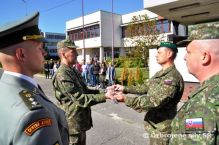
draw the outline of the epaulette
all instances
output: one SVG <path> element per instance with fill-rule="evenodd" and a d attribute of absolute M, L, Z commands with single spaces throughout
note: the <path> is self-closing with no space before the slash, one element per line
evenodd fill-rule
<path fill-rule="evenodd" d="M 22 90 L 19 94 L 22 99 L 26 105 L 30 110 L 37 110 L 35 109 L 43 108 L 43 107 L 36 99 L 34 94 L 33 93 L 33 92 L 26 90 Z"/>

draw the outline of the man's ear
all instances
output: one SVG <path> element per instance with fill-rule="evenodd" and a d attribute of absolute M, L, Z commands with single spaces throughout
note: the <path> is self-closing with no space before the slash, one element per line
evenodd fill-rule
<path fill-rule="evenodd" d="M 17 48 L 15 52 L 15 54 L 18 60 L 23 61 L 24 61 L 25 56 L 24 53 L 24 49 L 22 48 Z"/>
<path fill-rule="evenodd" d="M 168 51 L 168 56 L 170 59 L 173 55 L 173 51 L 169 50 Z"/>
<path fill-rule="evenodd" d="M 203 52 L 202 55 L 201 60 L 203 65 L 206 65 L 210 63 L 211 59 L 211 55 L 207 52 Z"/>

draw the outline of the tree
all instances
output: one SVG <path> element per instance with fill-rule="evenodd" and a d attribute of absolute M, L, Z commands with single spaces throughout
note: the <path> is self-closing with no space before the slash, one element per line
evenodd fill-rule
<path fill-rule="evenodd" d="M 127 38 L 125 38 L 125 43 L 131 44 L 132 47 L 128 55 L 132 57 L 138 57 L 144 60 L 144 64 L 146 67 L 148 63 L 149 51 L 150 48 L 155 48 L 157 45 L 163 37 L 164 36 L 160 35 L 160 32 L 156 30 L 156 23 L 157 23 L 156 19 L 149 19 L 149 18 L 146 14 L 144 15 L 133 16 L 131 21 L 125 29 L 125 34 Z"/>

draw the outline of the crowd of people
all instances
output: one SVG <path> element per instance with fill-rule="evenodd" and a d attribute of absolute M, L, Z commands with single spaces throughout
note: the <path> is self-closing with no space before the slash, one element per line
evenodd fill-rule
<path fill-rule="evenodd" d="M 50 61 L 47 60 L 44 65 L 44 70 L 45 78 L 48 79 L 52 79 L 53 76 L 59 67 L 60 65 L 60 61 L 55 61 L 52 59 L 50 59 Z"/>
<path fill-rule="evenodd" d="M 146 82 L 140 86 L 134 86 L 128 87 L 115 84 L 115 68 L 109 63 L 107 67 L 104 63 L 99 64 L 95 61 L 87 65 L 83 64 L 80 69 L 77 59 L 77 47 L 74 42 L 68 39 L 60 41 L 57 45 L 57 49 L 60 60 L 60 65 L 54 74 L 54 67 L 46 67 L 46 71 L 52 76 L 52 83 L 54 90 L 55 96 L 59 103 L 57 105 L 50 101 L 36 81 L 33 79 L 34 75 L 42 71 L 50 62 L 45 63 L 44 58 L 47 54 L 43 47 L 44 40 L 38 27 L 38 22 L 39 12 L 38 12 L 4 27 L 0 28 L 0 62 L 3 68 L 0 72 L 0 90 L 1 94 L 0 101 L 1 110 L 0 111 L 1 121 L 0 126 L 1 130 L 0 141 L 1 145 L 76 145 L 86 145 L 86 133 L 92 126 L 91 106 L 106 102 L 107 99 L 114 100 L 125 103 L 125 105 L 139 112 L 143 111 L 146 112 L 144 118 L 145 128 L 149 135 L 151 145 L 177 145 L 204 144 L 219 145 L 219 139 L 218 135 L 219 129 L 219 82 L 219 35 L 201 35 L 194 39 L 181 42 L 186 46 L 186 53 L 184 58 L 189 72 L 200 81 L 200 87 L 189 95 L 189 99 L 178 112 L 177 109 L 177 104 L 180 100 L 184 87 L 184 83 L 181 75 L 176 68 L 174 62 L 178 52 L 177 44 L 169 42 L 161 42 L 158 47 L 156 57 L 157 63 L 161 65 L 161 70 Z M 108 86 L 105 93 L 101 90 L 88 88 L 87 84 L 95 86 L 104 79 L 109 80 L 108 84 L 113 86 Z M 133 97 L 128 96 L 127 93 L 139 94 Z"/>
<path fill-rule="evenodd" d="M 107 87 L 105 86 L 110 86 L 114 84 L 115 83 L 116 75 L 116 74 L 114 66 L 112 66 L 110 62 L 108 66 L 106 66 L 108 65 L 104 62 L 99 63 L 98 61 L 92 61 L 89 63 L 82 63 L 84 64 L 80 67 L 82 68 L 81 71 L 84 81 L 88 84 L 88 86 L 94 87 L 98 87 L 104 89 Z"/>
<path fill-rule="evenodd" d="M 110 86 L 114 84 L 115 84 L 116 74 L 115 68 L 114 67 L 110 61 L 108 64 L 108 65 L 103 61 L 104 62 L 99 62 L 96 60 L 92 59 L 91 61 L 86 63 L 85 60 L 83 63 L 79 63 L 78 60 L 72 67 L 76 68 L 81 74 L 84 80 L 87 84 L 88 86 L 93 87 L 104 89 L 107 87 L 105 86 Z M 45 78 L 48 79 L 52 79 L 53 76 L 59 67 L 60 65 L 60 61 L 55 61 L 51 59 L 49 60 L 47 60 L 44 65 L 44 70 Z"/>

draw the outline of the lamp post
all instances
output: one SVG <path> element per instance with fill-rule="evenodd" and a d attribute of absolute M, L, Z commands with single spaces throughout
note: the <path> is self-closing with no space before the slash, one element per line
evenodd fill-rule
<path fill-rule="evenodd" d="M 113 11 L 114 13 L 113 8 L 113 0 L 112 1 L 112 16 L 111 14 L 112 22 L 112 63 L 114 66 L 114 18 Z"/>
<path fill-rule="evenodd" d="M 27 15 L 27 4 L 25 0 L 21 0 L 23 1 L 24 4 L 25 2 L 25 7 L 26 17 Z"/>
<path fill-rule="evenodd" d="M 85 44 L 84 31 L 84 0 L 82 0 L 82 31 L 83 45 L 82 51 L 83 61 L 87 62 L 86 61 L 85 50 Z"/>

